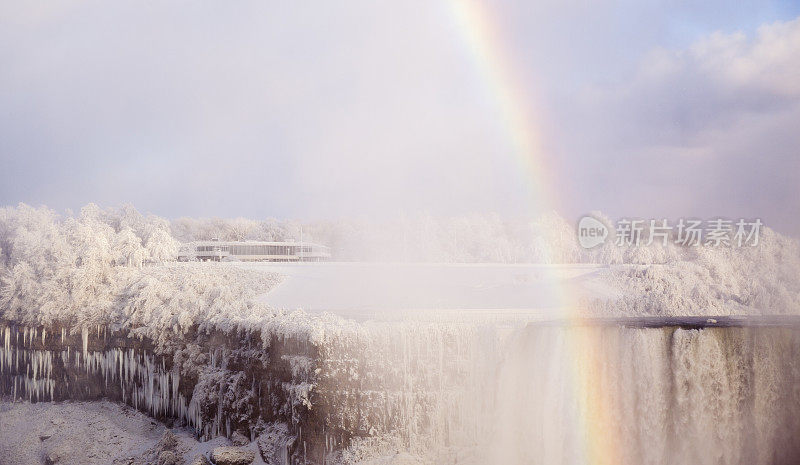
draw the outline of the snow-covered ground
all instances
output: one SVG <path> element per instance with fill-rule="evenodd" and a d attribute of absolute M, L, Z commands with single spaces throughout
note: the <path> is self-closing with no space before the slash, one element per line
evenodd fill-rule
<path fill-rule="evenodd" d="M 294 310 L 300 308 L 309 312 L 332 312 L 346 317 L 365 318 L 386 318 L 394 315 L 432 311 L 458 311 L 465 314 L 516 312 L 528 313 L 533 317 L 546 316 L 569 302 L 562 294 L 567 290 L 575 297 L 598 297 L 613 298 L 618 294 L 601 279 L 608 266 L 572 264 L 566 265 L 518 264 L 446 264 L 343 262 L 339 263 L 236 263 L 237 267 L 277 273 L 285 277 L 282 283 L 259 298 L 273 308 Z"/>
<path fill-rule="evenodd" d="M 198 454 L 209 458 L 213 449 L 220 446 L 229 446 L 232 442 L 221 436 L 208 441 L 198 442 L 187 428 L 169 428 L 162 423 L 126 405 L 108 401 L 76 402 L 48 402 L 32 403 L 25 401 L 12 401 L 0 399 L 0 465 L 32 465 L 43 464 L 66 465 L 152 465 L 159 458 L 153 453 L 159 450 L 166 432 L 170 432 L 176 440 L 175 451 L 178 457 L 178 463 L 191 464 Z M 360 461 L 354 465 L 420 465 L 424 463 L 418 458 L 404 452 L 392 452 L 383 457 Z M 258 452 L 258 445 L 254 442 L 241 448 L 253 451 L 254 455 L 253 465 L 267 465 Z M 453 453 L 452 457 L 447 460 L 459 465 L 475 465 L 472 461 Z"/>
<path fill-rule="evenodd" d="M 109 464 L 117 458 L 121 459 L 140 454 L 157 442 L 163 433 L 164 426 L 133 409 L 109 402 L 71 403 L 56 404 L 52 403 L 2 402 L 0 409 L 0 465 L 44 463 L 46 457 L 59 463 Z"/>
<path fill-rule="evenodd" d="M 152 453 L 167 430 L 171 431 L 177 441 L 175 451 L 188 464 L 197 454 L 208 455 L 213 448 L 231 443 L 222 436 L 206 442 L 197 442 L 188 430 L 180 428 L 170 429 L 163 424 L 127 406 L 107 401 L 54 403 L 50 402 L 35 403 L 1 401 L 0 406 L 0 465 L 32 465 L 46 463 L 54 463 L 60 465 L 74 465 L 145 464 L 152 460 Z M 257 452 L 254 464 L 264 464 Z M 251 444 L 250 449 L 257 450 L 255 444 Z"/>

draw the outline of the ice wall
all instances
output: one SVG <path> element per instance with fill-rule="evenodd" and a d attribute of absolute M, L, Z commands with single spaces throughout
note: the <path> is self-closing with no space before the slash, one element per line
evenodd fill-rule
<path fill-rule="evenodd" d="M 199 420 L 192 415 L 186 398 L 178 391 L 180 375 L 166 369 L 165 357 L 155 357 L 141 346 L 113 347 L 102 350 L 89 350 L 89 329 L 84 327 L 80 333 L 80 345 L 66 343 L 66 328 L 56 335 L 41 329 L 7 325 L 0 327 L 4 344 L 0 352 L 0 393 L 9 394 L 14 398 L 24 398 L 30 401 L 51 401 L 56 399 L 92 397 L 95 392 L 115 397 L 156 417 L 173 416 L 193 425 Z M 103 329 L 97 328 L 96 338 L 103 339 Z"/>
<path fill-rule="evenodd" d="M 185 340 L 176 337 L 172 348 L 156 348 L 145 338 L 130 337 L 127 332 L 111 333 L 100 327 L 71 331 L 66 328 L 48 331 L 1 322 L 0 330 L 0 395 L 34 402 L 73 399 L 86 400 L 108 398 L 125 403 L 156 418 L 194 429 L 199 437 L 205 439 L 220 435 L 229 436 L 237 430 L 253 438 L 271 425 L 286 425 L 288 442 L 302 429 L 310 391 L 309 372 L 313 373 L 307 342 L 285 339 L 265 348 L 258 334 L 243 335 L 220 333 L 201 334 Z M 289 450 L 281 450 L 282 455 L 290 455 Z"/>

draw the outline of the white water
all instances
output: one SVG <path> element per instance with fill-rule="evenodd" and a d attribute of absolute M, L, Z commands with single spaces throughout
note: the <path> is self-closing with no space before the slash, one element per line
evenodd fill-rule
<path fill-rule="evenodd" d="M 583 327 L 579 328 L 528 328 L 512 340 L 497 378 L 496 401 L 488 422 L 493 426 L 484 447 L 486 464 L 572 464 L 595 463 L 622 464 L 787 464 L 800 462 L 800 448 L 796 440 L 800 432 L 800 331 L 783 328 L 714 328 L 699 330 Z"/>
<path fill-rule="evenodd" d="M 342 341 L 328 355 L 327 368 L 337 374 L 330 397 L 337 407 L 332 424 L 369 431 L 382 439 L 386 455 L 400 446 L 434 462 L 480 464 L 743 464 L 792 464 L 800 461 L 800 415 L 800 331 L 783 327 L 701 329 L 601 327 L 549 327 L 532 325 L 504 337 L 496 328 L 424 325 L 372 327 L 373 336 L 363 343 L 372 349 L 348 364 L 347 355 L 365 350 Z M 359 394 L 347 389 L 358 384 Z"/>

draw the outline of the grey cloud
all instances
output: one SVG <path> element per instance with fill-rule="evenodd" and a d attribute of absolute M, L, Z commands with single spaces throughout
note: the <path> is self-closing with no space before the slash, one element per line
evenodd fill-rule
<path fill-rule="evenodd" d="M 598 176 L 595 184 L 583 183 L 583 198 L 594 198 L 611 205 L 615 214 L 646 216 L 761 216 L 783 232 L 800 233 L 800 164 L 797 149 L 800 145 L 800 133 L 796 131 L 800 116 L 800 19 L 762 26 L 755 35 L 713 33 L 682 49 L 673 50 L 655 49 L 644 58 L 634 78 L 612 86 L 597 86 L 586 92 L 580 102 L 583 113 L 567 123 L 567 127 L 587 129 L 581 141 L 563 149 L 569 153 L 593 153 L 575 163 L 588 163 L 583 169 Z"/>

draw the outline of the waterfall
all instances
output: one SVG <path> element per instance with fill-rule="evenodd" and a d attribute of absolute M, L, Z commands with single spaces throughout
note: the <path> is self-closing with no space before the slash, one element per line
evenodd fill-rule
<path fill-rule="evenodd" d="M 800 447 L 795 440 L 800 430 L 800 331 L 784 328 L 709 328 L 705 329 L 592 327 L 588 328 L 530 328 L 521 332 L 509 346 L 497 380 L 496 410 L 489 420 L 493 431 L 487 444 L 488 463 L 551 464 L 611 463 L 620 464 L 755 464 L 798 463 Z"/>
<path fill-rule="evenodd" d="M 72 342 L 77 351 L 48 337 L 46 347 L 37 330 L 12 326 L 0 326 L 0 392 L 31 401 L 47 401 L 97 389 L 117 393 L 120 400 L 156 417 L 173 417 L 205 437 L 232 433 L 232 416 L 251 411 L 249 430 L 262 421 L 284 423 L 274 454 L 312 463 L 337 463 L 339 459 L 409 451 L 434 463 L 451 463 L 458 457 L 471 457 L 478 464 L 634 464 L 675 465 L 794 464 L 800 457 L 800 328 L 787 326 L 682 328 L 678 325 L 642 328 L 622 324 L 587 326 L 482 323 L 371 322 L 327 334 L 313 351 L 309 341 L 285 338 L 266 347 L 238 348 L 222 345 L 207 351 L 208 375 L 203 381 L 209 389 L 183 385 L 179 371 L 168 369 L 164 358 L 138 348 L 106 346 L 98 351 L 85 329 Z M 255 378 L 224 370 L 233 356 L 263 357 L 270 362 Z M 243 410 L 223 410 L 223 399 Z M 223 392 L 223 387 L 235 385 L 238 390 Z"/>
<path fill-rule="evenodd" d="M 320 408 L 329 416 L 325 427 L 354 432 L 383 440 L 358 440 L 354 445 L 391 452 L 399 447 L 430 458 L 434 463 L 447 462 L 465 454 L 484 464 L 697 464 L 702 465 L 799 463 L 800 445 L 791 438 L 800 437 L 800 329 L 785 327 L 724 327 L 684 329 L 679 326 L 629 327 L 621 324 L 590 326 L 554 326 L 531 324 L 523 327 L 397 324 L 375 326 L 361 341 L 349 337 L 330 342 L 318 390 L 325 393 Z"/>

